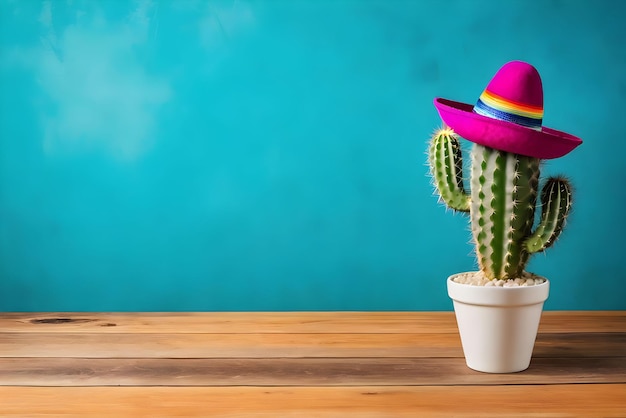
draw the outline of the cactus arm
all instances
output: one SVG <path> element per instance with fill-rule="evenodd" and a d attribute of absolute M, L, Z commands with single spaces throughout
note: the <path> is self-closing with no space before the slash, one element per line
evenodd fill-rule
<path fill-rule="evenodd" d="M 448 207 L 461 212 L 469 212 L 470 208 L 470 196 L 465 191 L 463 184 L 463 168 L 461 147 L 458 138 L 451 129 L 443 128 L 435 132 L 431 140 L 429 151 L 429 164 L 434 184 L 440 197 Z"/>
<path fill-rule="evenodd" d="M 570 211 L 572 198 L 571 185 L 567 179 L 560 177 L 550 177 L 542 189 L 541 197 L 542 207 L 541 221 L 534 233 L 525 240 L 524 247 L 528 253 L 533 253 L 540 252 L 550 247 L 557 239 L 562 231 Z"/>

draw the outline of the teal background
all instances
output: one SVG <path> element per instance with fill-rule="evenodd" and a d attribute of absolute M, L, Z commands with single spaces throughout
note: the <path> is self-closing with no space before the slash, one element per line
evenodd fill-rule
<path fill-rule="evenodd" d="M 546 309 L 626 309 L 626 274 L 623 255 L 624 215 L 624 112 L 626 108 L 626 1 L 477 0 L 353 1 L 344 0 L 240 1 L 160 1 L 0 0 L 0 311 L 264 310 L 449 310 L 444 280 L 450 274 L 475 268 L 466 217 L 446 212 L 433 196 L 424 160 L 428 135 L 441 124 L 431 101 L 435 95 L 473 103 L 499 66 L 512 59 L 528 60 L 540 70 L 545 88 L 545 125 L 581 136 L 585 143 L 566 157 L 545 162 L 544 174 L 568 174 L 576 188 L 575 207 L 565 233 L 556 246 L 532 259 L 528 269 L 551 278 L 552 288 Z"/>

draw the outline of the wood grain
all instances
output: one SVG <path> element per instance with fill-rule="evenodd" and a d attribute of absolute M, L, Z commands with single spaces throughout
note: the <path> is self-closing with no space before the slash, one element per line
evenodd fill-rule
<path fill-rule="evenodd" d="M 0 315 L 0 332 L 87 332 L 110 333 L 230 333 L 285 333 L 289 334 L 316 333 L 450 333 L 457 331 L 454 315 L 449 312 L 434 312 L 420 315 L 410 312 L 401 313 L 381 312 L 266 312 L 258 313 L 224 312 L 193 313 L 112 313 L 108 314 L 72 313 L 39 313 L 35 315 L 24 313 L 8 313 Z"/>
<path fill-rule="evenodd" d="M 57 313 L 0 313 L 0 332 L 77 332 L 118 333 L 286 333 L 290 334 L 311 333 L 457 333 L 457 328 L 453 312 L 245 312 L 135 313 Z M 626 332 L 626 311 L 556 312 L 548 311 L 543 313 L 539 331 L 543 333 L 602 332 Z"/>
<path fill-rule="evenodd" d="M 100 359 L 78 358 L 0 358 L 0 380 L 4 385 L 23 386 L 153 386 L 157 385 L 176 386 L 318 386 L 363 385 L 474 385 L 519 384 L 604 383 L 626 383 L 626 357 L 609 358 L 568 358 L 534 359 L 530 368 L 522 373 L 510 374 L 489 374 L 476 372 L 467 368 L 463 358 L 374 358 L 230 359 Z"/>
<path fill-rule="evenodd" d="M 354 357 L 461 357 L 462 353 L 458 334 L 296 334 L 269 334 L 265 333 L 251 334 L 153 334 L 45 333 L 4 333 L 0 339 L 0 357 L 42 357 L 139 358 L 251 358 Z M 615 345 L 611 343 L 615 338 L 606 338 L 605 352 Z"/>
<path fill-rule="evenodd" d="M 41 357 L 140 358 L 289 358 L 316 357 L 463 357 L 458 333 L 412 334 L 271 334 L 264 333 L 252 334 L 190 334 L 176 333 L 172 334 L 90 333 L 0 333 L 0 357 Z M 554 334 L 538 334 L 533 357 L 626 357 L 626 333 L 558 333 Z"/>
<path fill-rule="evenodd" d="M 67 418 L 102 417 L 168 418 L 183 417 L 320 418 L 428 417 L 437 418 L 463 417 L 468 418 L 503 418 L 535 417 L 570 418 L 574 417 L 595 418 L 624 418 L 626 409 L 626 384 L 589 385 L 585 384 L 565 384 L 546 387 L 529 385 L 481 386 L 343 387 L 298 387 L 288 388 L 276 387 L 73 387 L 69 388 L 25 387 L 0 387 L 2 416 L 7 418 L 26 417 L 63 417 Z"/>

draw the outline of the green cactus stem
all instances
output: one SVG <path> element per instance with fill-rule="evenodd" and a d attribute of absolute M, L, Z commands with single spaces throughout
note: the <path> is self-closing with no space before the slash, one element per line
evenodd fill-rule
<path fill-rule="evenodd" d="M 528 238 L 525 242 L 526 251 L 530 253 L 543 251 L 554 243 L 560 234 L 563 228 L 571 206 L 572 193 L 570 184 L 565 178 L 559 177 L 548 179 L 542 190 L 541 200 L 543 204 L 541 218 L 541 222 L 534 234 Z"/>
<path fill-rule="evenodd" d="M 462 152 L 460 144 L 452 130 L 447 129 L 443 129 L 435 133 L 431 141 L 429 152 L 429 161 L 433 182 L 442 200 L 449 207 L 457 211 L 466 212 L 470 212 L 470 196 L 466 194 L 463 182 Z"/>
<path fill-rule="evenodd" d="M 532 231 L 538 194 L 540 159 L 510 153 L 474 144 L 471 154 L 470 194 L 466 194 L 464 185 L 462 152 L 458 138 L 451 129 L 445 128 L 434 133 L 429 149 L 429 162 L 434 184 L 443 202 L 452 209 L 470 213 L 471 230 L 476 246 L 476 254 L 480 268 L 489 279 L 509 279 L 521 277 L 531 253 L 543 251 L 554 243 L 562 231 L 571 206 L 572 193 L 569 182 L 563 177 L 550 177 L 542 188 L 541 197 L 542 209 L 541 220 L 535 231 Z"/>

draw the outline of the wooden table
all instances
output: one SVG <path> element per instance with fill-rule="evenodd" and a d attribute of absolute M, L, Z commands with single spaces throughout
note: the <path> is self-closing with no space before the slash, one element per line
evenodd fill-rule
<path fill-rule="evenodd" d="M 451 312 L 429 313 L 367 313 L 347 312 L 287 313 L 0 313 L 0 417 L 182 417 L 411 417 L 626 417 L 626 311 L 612 312 L 544 312 L 531 367 L 522 373 L 499 375 L 477 373 L 465 367 L 454 317 Z"/>

